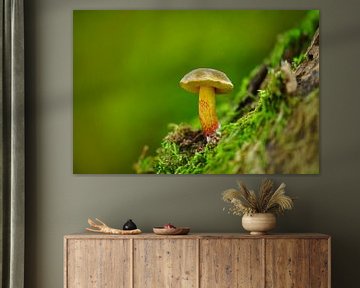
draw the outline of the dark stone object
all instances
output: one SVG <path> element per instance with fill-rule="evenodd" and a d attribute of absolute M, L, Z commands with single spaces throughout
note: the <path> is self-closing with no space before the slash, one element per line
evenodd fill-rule
<path fill-rule="evenodd" d="M 129 219 L 123 226 L 123 230 L 133 230 L 137 229 L 137 228 L 136 224 L 131 220 L 133 219 Z"/>

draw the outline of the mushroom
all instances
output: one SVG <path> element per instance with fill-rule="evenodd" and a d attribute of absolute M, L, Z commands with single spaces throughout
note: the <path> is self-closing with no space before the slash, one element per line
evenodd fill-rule
<path fill-rule="evenodd" d="M 233 85 L 227 76 L 222 72 L 214 69 L 206 68 L 198 68 L 190 72 L 183 77 L 180 82 L 180 86 L 187 91 L 194 93 L 199 93 L 199 116 L 203 132 L 206 137 L 208 142 L 215 136 L 220 126 L 220 124 L 217 117 L 215 103 L 215 94 L 226 94 L 233 90 Z"/>

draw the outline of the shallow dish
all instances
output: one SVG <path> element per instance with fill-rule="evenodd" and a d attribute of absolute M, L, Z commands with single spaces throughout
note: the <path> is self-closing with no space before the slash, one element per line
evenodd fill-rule
<path fill-rule="evenodd" d="M 158 235 L 185 235 L 189 233 L 190 229 L 189 227 L 185 227 L 169 228 L 158 227 L 154 227 L 153 230 L 154 233 Z"/>

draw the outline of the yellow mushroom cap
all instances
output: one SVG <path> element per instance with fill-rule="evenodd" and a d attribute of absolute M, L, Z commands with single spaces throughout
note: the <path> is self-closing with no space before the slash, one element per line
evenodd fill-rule
<path fill-rule="evenodd" d="M 187 74 L 182 78 L 180 82 L 180 86 L 187 91 L 194 93 L 198 93 L 200 86 L 206 86 L 215 88 L 215 93 L 221 94 L 225 94 L 231 92 L 233 88 L 233 85 L 225 73 L 214 69 L 208 68 L 200 68 L 193 70 Z"/>

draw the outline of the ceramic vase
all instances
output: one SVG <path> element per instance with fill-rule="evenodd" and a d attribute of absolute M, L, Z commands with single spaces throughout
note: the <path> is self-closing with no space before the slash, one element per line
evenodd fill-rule
<path fill-rule="evenodd" d="M 262 235 L 275 228 L 276 224 L 276 218 L 274 214 L 272 213 L 254 213 L 256 214 L 248 215 L 243 215 L 242 220 L 242 225 L 245 230 L 249 231 L 251 235 Z"/>

